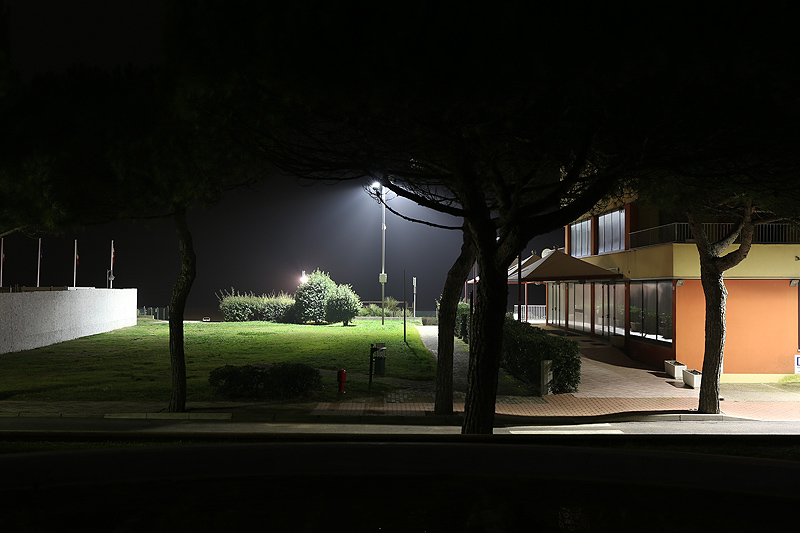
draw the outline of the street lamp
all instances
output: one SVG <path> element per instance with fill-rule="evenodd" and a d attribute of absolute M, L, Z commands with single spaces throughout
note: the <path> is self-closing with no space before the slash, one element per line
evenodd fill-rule
<path fill-rule="evenodd" d="M 381 302 L 382 314 L 382 325 L 385 325 L 385 284 L 387 280 L 387 276 L 385 272 L 385 249 L 386 239 L 385 235 L 386 227 L 386 211 L 385 198 L 386 188 L 378 181 L 372 183 L 372 188 L 377 192 L 380 188 L 382 208 L 382 261 L 381 272 L 379 276 L 379 281 L 382 287 L 382 298 Z"/>
<path fill-rule="evenodd" d="M 308 280 L 308 276 L 307 276 L 305 271 L 302 271 L 302 275 L 300 279 L 300 282 L 301 284 L 305 284 Z"/>

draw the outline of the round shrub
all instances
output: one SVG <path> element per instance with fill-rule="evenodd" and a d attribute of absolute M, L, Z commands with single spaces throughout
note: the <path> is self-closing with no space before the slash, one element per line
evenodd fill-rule
<path fill-rule="evenodd" d="M 215 396 L 230 399 L 248 398 L 270 400 L 281 400 L 302 397 L 322 387 L 322 379 L 318 370 L 302 363 L 278 363 L 266 368 L 262 368 L 252 365 L 237 366 L 227 365 L 212 370 L 209 376 L 209 383 Z"/>
<path fill-rule="evenodd" d="M 325 320 L 330 323 L 343 322 L 343 326 L 347 326 L 352 319 L 357 316 L 361 308 L 361 302 L 360 298 L 352 289 L 350 285 L 338 285 L 333 291 L 326 301 L 325 312 Z"/>
<path fill-rule="evenodd" d="M 300 363 L 277 363 L 267 370 L 264 383 L 264 397 L 271 399 L 288 399 L 306 396 L 313 391 L 321 389 L 323 385 L 320 372 L 311 366 Z"/>
<path fill-rule="evenodd" d="M 241 398 L 251 398 L 258 397 L 263 389 L 264 373 L 263 369 L 250 365 L 238 366 L 226 365 L 212 370 L 209 376 L 209 383 L 215 395 L 230 399 Z"/>
<path fill-rule="evenodd" d="M 319 270 L 316 270 L 308 276 L 308 281 L 300 285 L 297 289 L 295 296 L 295 301 L 300 322 L 304 323 L 309 322 L 322 323 L 325 319 L 325 305 L 327 300 L 332 293 L 336 286 L 328 274 Z"/>

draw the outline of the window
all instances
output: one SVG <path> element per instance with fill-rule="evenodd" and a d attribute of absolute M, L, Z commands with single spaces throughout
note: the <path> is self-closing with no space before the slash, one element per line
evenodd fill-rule
<path fill-rule="evenodd" d="M 631 335 L 666 342 L 672 342 L 672 281 L 660 281 L 658 282 L 631 282 L 630 287 L 630 329 Z"/>
<path fill-rule="evenodd" d="M 595 335 L 607 337 L 611 335 L 625 335 L 624 321 L 625 317 L 625 287 L 624 283 L 615 283 L 594 283 L 595 299 Z"/>
<path fill-rule="evenodd" d="M 575 224 L 570 225 L 570 252 L 573 257 L 579 257 L 591 255 L 591 219 L 586 220 Z"/>
<path fill-rule="evenodd" d="M 602 253 L 623 250 L 625 246 L 625 214 L 624 210 L 618 210 L 598 217 L 598 253 Z"/>

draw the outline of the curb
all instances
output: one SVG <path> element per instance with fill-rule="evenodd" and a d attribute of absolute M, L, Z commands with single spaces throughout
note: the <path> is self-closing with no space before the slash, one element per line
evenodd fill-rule
<path fill-rule="evenodd" d="M 262 414 L 234 413 L 168 413 L 164 412 L 144 413 L 117 413 L 93 414 L 27 412 L 0 412 L 0 418 L 75 418 L 121 420 L 219 421 L 240 422 L 334 424 L 433 426 L 460 426 L 463 422 L 463 413 L 458 413 L 450 416 L 427 413 L 420 415 L 313 415 L 283 414 L 279 412 Z M 495 415 L 495 427 L 509 427 L 525 425 L 577 425 L 600 422 L 617 422 L 714 421 L 758 421 L 762 419 L 720 414 L 704 414 L 688 412 L 652 412 L 648 413 L 617 413 L 598 415 L 576 416 L 543 416 Z"/>

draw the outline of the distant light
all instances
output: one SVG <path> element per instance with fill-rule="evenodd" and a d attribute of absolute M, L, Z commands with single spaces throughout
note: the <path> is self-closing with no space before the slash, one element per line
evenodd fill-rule
<path fill-rule="evenodd" d="M 305 271 L 303 271 L 300 279 L 300 283 L 303 284 L 307 282 L 308 280 L 308 276 L 307 276 Z"/>
<path fill-rule="evenodd" d="M 376 181 L 372 183 L 371 187 L 375 190 L 379 190 L 381 187 L 381 183 L 377 181 Z"/>

